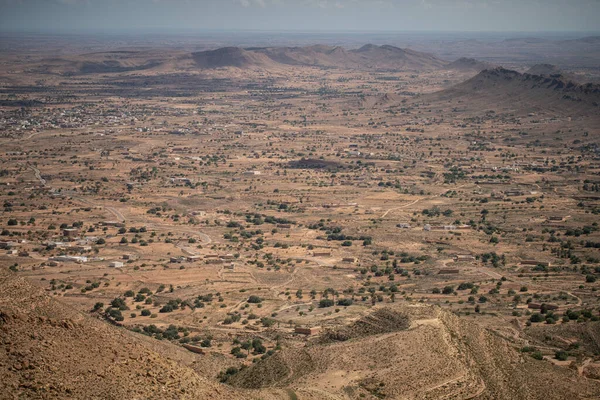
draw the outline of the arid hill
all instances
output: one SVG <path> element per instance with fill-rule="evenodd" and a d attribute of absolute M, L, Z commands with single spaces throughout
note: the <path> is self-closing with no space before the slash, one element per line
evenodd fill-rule
<path fill-rule="evenodd" d="M 200 376 L 192 370 L 177 363 L 156 352 L 154 346 L 149 346 L 135 334 L 78 312 L 51 298 L 42 291 L 13 274 L 0 270 L 0 393 L 2 398 L 66 398 L 87 399 L 162 398 L 225 399 L 248 398 L 244 396 L 236 397 L 236 393 L 224 386 Z"/>
<path fill-rule="evenodd" d="M 551 64 L 536 64 L 527 70 L 526 73 L 534 75 L 550 76 L 553 75 L 561 75 L 562 71 L 556 66 Z"/>
<path fill-rule="evenodd" d="M 543 328 L 538 326 L 532 326 L 525 331 L 535 342 L 541 346 L 546 345 L 553 345 L 565 347 L 573 343 L 577 343 L 579 347 L 583 348 L 593 354 L 600 354 L 600 322 L 595 322 L 572 324 L 563 324 Z"/>
<path fill-rule="evenodd" d="M 171 63 L 175 63 L 182 64 L 181 61 L 189 57 L 189 53 L 183 53 L 176 51 L 170 51 L 161 52 L 153 50 L 124 50 L 120 51 L 112 51 L 92 53 L 88 53 L 76 55 L 66 55 L 62 57 L 44 58 L 30 65 L 28 72 L 69 76 L 77 75 L 98 74 L 110 74 L 152 70 Z"/>
<path fill-rule="evenodd" d="M 326 332 L 303 347 L 287 348 L 229 377 L 227 386 L 202 376 L 163 354 L 168 344 L 153 347 L 143 337 L 76 311 L 51 298 L 44 292 L 11 273 L 0 272 L 0 387 L 1 393 L 23 398 L 134 398 L 223 399 L 252 398 L 355 399 L 371 396 L 393 398 L 404 396 L 417 399 L 458 398 L 494 399 L 498 398 L 529 399 L 590 398 L 600 393 L 600 383 L 582 378 L 576 370 L 557 367 L 544 360 L 538 361 L 518 352 L 506 341 L 473 324 L 433 306 L 402 306 L 394 309 L 380 308 L 345 327 Z"/>
<path fill-rule="evenodd" d="M 302 47 L 258 47 L 252 48 L 226 47 L 210 50 L 190 53 L 177 50 L 153 51 L 143 49 L 80 54 L 53 58 L 45 58 L 30 64 L 28 71 L 33 73 L 64 75 L 111 74 L 134 72 L 138 71 L 171 72 L 198 70 L 206 70 L 230 67 L 242 69 L 270 69 L 294 66 L 367 70 L 398 71 L 402 70 L 429 71 L 442 68 L 446 62 L 426 53 L 389 46 L 366 45 L 358 49 L 348 50 L 338 46 L 314 45 Z"/>
<path fill-rule="evenodd" d="M 162 55 L 152 51 L 131 51 L 124 50 L 120 51 L 113 51 L 97 53 L 84 54 L 79 57 L 80 59 L 76 64 L 77 70 L 82 73 L 113 73 L 120 72 L 141 71 L 153 68 L 162 64 L 166 60 Z"/>
<path fill-rule="evenodd" d="M 565 79 L 561 76 L 551 77 L 518 72 L 499 67 L 499 68 L 485 70 L 469 80 L 445 90 L 422 97 L 430 101 L 449 101 L 460 102 L 462 107 L 477 109 L 494 109 L 513 110 L 517 112 L 524 113 L 543 111 L 554 111 L 559 115 L 567 116 L 574 115 L 598 115 L 594 111 L 600 109 L 600 85 L 594 84 L 579 84 Z"/>
<path fill-rule="evenodd" d="M 199 67 L 204 68 L 234 67 L 245 68 L 252 66 L 266 67 L 273 63 L 285 65 L 342 68 L 388 70 L 433 70 L 441 67 L 446 63 L 432 55 L 411 50 L 386 45 L 382 46 L 366 45 L 356 50 L 346 50 L 342 47 L 334 46 L 315 45 L 304 47 L 292 47 L 240 48 L 227 48 L 193 53 L 193 57 Z"/>
<path fill-rule="evenodd" d="M 446 65 L 446 69 L 452 70 L 463 71 L 474 71 L 479 72 L 484 70 L 494 68 L 494 66 L 490 63 L 482 61 L 472 58 L 467 58 L 463 57 L 450 63 Z"/>
<path fill-rule="evenodd" d="M 285 65 L 304 66 L 335 67 L 343 66 L 353 68 L 359 67 L 358 63 L 351 59 L 351 54 L 341 47 L 336 47 L 320 45 L 302 47 L 281 47 L 259 48 L 251 48 L 246 50 L 256 53 L 264 55 L 276 63 Z M 344 63 L 350 63 L 345 65 Z"/>
<path fill-rule="evenodd" d="M 446 63 L 430 54 L 419 52 L 409 49 L 403 49 L 388 45 L 379 46 L 371 45 L 366 45 L 358 49 L 350 52 L 360 58 L 361 64 L 370 68 L 381 69 L 401 69 L 408 70 L 417 69 L 423 71 L 441 68 Z"/>
<path fill-rule="evenodd" d="M 257 363 L 229 378 L 229 384 L 251 389 L 292 387 L 299 398 L 315 399 L 326 398 L 330 399 L 387 398 L 436 399 L 442 398 L 463 399 L 496 399 L 500 398 L 533 399 L 590 398 L 600 393 L 600 383 L 584 379 L 574 370 L 558 367 L 546 360 L 535 360 L 528 355 L 520 353 L 507 342 L 474 324 L 470 323 L 436 307 L 415 306 L 396 311 L 381 309 L 345 328 L 325 342 L 317 340 L 305 347 L 286 349 L 267 359 Z"/>
<path fill-rule="evenodd" d="M 209 69 L 222 67 L 226 66 L 231 67 L 243 68 L 254 67 L 267 67 L 274 64 L 269 58 L 259 53 L 242 49 L 237 47 L 227 47 L 214 50 L 201 52 L 192 53 L 192 57 L 197 66 L 204 69 Z"/>
<path fill-rule="evenodd" d="M 543 63 L 534 65 L 526 71 L 527 74 L 544 76 L 549 77 L 558 78 L 566 81 L 570 81 L 578 83 L 582 83 L 587 82 L 584 76 L 572 73 L 566 72 L 562 70 L 558 67 L 556 65 Z"/>

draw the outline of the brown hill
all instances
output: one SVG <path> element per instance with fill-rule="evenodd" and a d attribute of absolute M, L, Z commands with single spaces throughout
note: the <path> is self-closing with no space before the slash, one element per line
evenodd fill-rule
<path fill-rule="evenodd" d="M 166 50 L 162 51 L 145 49 L 100 52 L 41 59 L 28 65 L 27 72 L 62 75 L 111 74 L 147 71 L 151 74 L 158 73 L 232 67 L 243 69 L 253 68 L 260 69 L 273 69 L 291 66 L 302 66 L 328 68 L 338 68 L 362 70 L 415 70 L 427 71 L 442 68 L 446 63 L 432 55 L 390 46 L 367 45 L 355 50 L 347 50 L 338 46 L 315 45 L 303 47 L 258 47 L 250 48 L 228 47 L 191 53 L 179 50 Z"/>
<path fill-rule="evenodd" d="M 361 332 L 357 335 L 350 335 L 343 341 L 324 342 L 317 340 L 302 348 L 288 348 L 241 371 L 228 379 L 232 385 L 247 388 L 294 388 L 294 396 L 305 399 L 408 398 L 415 399 L 531 399 L 596 398 L 600 393 L 600 382 L 585 379 L 575 370 L 556 366 L 546 360 L 538 361 L 517 351 L 506 341 L 474 324 L 438 308 L 429 306 L 411 307 L 403 306 L 397 317 L 393 317 L 394 311 L 387 310 L 350 327 Z M 387 322 L 381 330 L 369 323 L 377 320 Z M 409 318 L 410 326 L 405 326 L 401 322 Z"/>
<path fill-rule="evenodd" d="M 533 341 L 541 346 L 550 345 L 560 348 L 568 348 L 573 343 L 577 343 L 578 347 L 592 354 L 600 354 L 600 321 L 592 321 L 590 322 L 571 324 L 561 324 L 548 327 L 542 327 L 534 325 L 528 328 L 526 332 Z"/>
<path fill-rule="evenodd" d="M 107 52 L 91 53 L 78 55 L 66 56 L 59 58 L 45 58 L 36 63 L 31 66 L 30 71 L 38 73 L 44 73 L 70 76 L 75 75 L 102 73 L 122 73 L 149 70 L 160 66 L 176 55 L 174 53 L 151 51 L 111 51 Z"/>
<path fill-rule="evenodd" d="M 357 59 L 360 64 L 367 68 L 378 69 L 403 70 L 432 70 L 441 68 L 446 63 L 430 54 L 420 52 L 408 49 L 403 49 L 388 45 L 379 46 L 368 44 L 359 49 L 350 51 Z"/>
<path fill-rule="evenodd" d="M 554 111 L 558 115 L 597 115 L 600 108 L 600 85 L 594 84 L 579 84 L 565 79 L 561 76 L 551 77 L 521 73 L 499 67 L 499 68 L 485 70 L 474 77 L 462 83 L 440 92 L 425 96 L 426 100 L 437 101 L 460 100 L 463 107 L 482 110 L 492 108 L 509 109 L 519 113 L 537 112 L 543 110 Z"/>
<path fill-rule="evenodd" d="M 115 327 L 78 312 L 47 296 L 44 292 L 12 274 L 0 270 L 0 398 L 85 399 L 168 398 L 186 399 L 222 399 L 249 398 L 236 394 L 233 390 L 198 375 L 192 370 L 177 363 L 157 352 L 155 346 L 150 346 L 129 331 Z"/>
<path fill-rule="evenodd" d="M 573 82 L 580 83 L 587 82 L 584 76 L 573 73 L 568 73 L 563 71 L 555 65 L 551 64 L 538 64 L 534 65 L 526 71 L 527 74 L 544 76 L 551 77 Z"/>
<path fill-rule="evenodd" d="M 478 60 L 471 58 L 467 58 L 463 57 L 450 63 L 445 66 L 445 68 L 450 70 L 465 71 L 474 71 L 479 72 L 488 69 L 494 68 L 494 65 L 490 63 Z"/>
<path fill-rule="evenodd" d="M 409 317 L 401 313 L 388 309 L 379 309 L 374 312 L 363 317 L 349 325 L 327 331 L 322 335 L 322 339 L 326 342 L 331 341 L 344 341 L 357 338 L 404 330 L 409 327 Z"/>
<path fill-rule="evenodd" d="M 350 53 L 341 47 L 336 47 L 321 45 L 315 45 L 304 47 L 287 47 L 265 48 L 256 49 L 256 51 L 266 55 L 275 62 L 286 65 L 327 67 L 339 67 L 356 68 L 361 67 L 352 58 Z"/>
<path fill-rule="evenodd" d="M 247 68 L 252 66 L 267 67 L 277 64 L 296 66 L 307 66 L 331 68 L 369 69 L 384 70 L 431 70 L 440 68 L 446 63 L 432 55 L 411 50 L 388 46 L 367 45 L 357 49 L 348 51 L 341 47 L 337 46 L 314 45 L 305 47 L 288 47 L 238 48 L 226 48 L 194 53 L 193 57 L 199 67 L 206 68 L 232 67 Z"/>
<path fill-rule="evenodd" d="M 192 53 L 192 57 L 197 66 L 204 69 L 210 69 L 224 67 L 235 67 L 239 68 L 258 67 L 266 67 L 273 64 L 272 60 L 259 53 L 242 49 L 237 47 L 227 47 L 214 50 Z"/>
<path fill-rule="evenodd" d="M 0 392 L 3 398 L 86 399 L 160 398 L 165 399 L 282 399 L 287 398 L 322 399 L 398 398 L 432 399 L 437 398 L 522 399 L 596 398 L 600 393 L 600 383 L 580 376 L 576 369 L 557 367 L 547 360 L 537 361 L 525 354 L 517 352 L 509 343 L 474 324 L 433 306 L 409 306 L 397 304 L 394 309 L 380 308 L 345 327 L 326 332 L 303 347 L 289 347 L 230 376 L 227 387 L 201 376 L 189 368 L 165 355 L 165 349 L 172 345 L 147 339 L 74 310 L 53 299 L 14 274 L 0 271 Z"/>

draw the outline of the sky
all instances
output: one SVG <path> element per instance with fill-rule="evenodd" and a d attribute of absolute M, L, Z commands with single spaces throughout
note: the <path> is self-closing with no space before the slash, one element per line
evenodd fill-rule
<path fill-rule="evenodd" d="M 455 31 L 459 32 L 482 31 L 513 32 L 565 31 L 600 32 L 600 0 L 0 0 L 0 32 L 110 33 L 177 32 L 217 30 L 302 31 L 306 32 L 319 31 Z"/>

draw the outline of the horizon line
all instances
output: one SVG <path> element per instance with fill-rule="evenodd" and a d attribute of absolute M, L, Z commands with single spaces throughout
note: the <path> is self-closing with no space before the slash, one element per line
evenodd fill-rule
<path fill-rule="evenodd" d="M 359 34 L 363 33 L 378 34 L 408 34 L 415 33 L 419 34 L 430 33 L 481 34 L 584 34 L 594 36 L 600 36 L 600 30 L 595 31 L 585 30 L 475 30 L 420 30 L 416 29 L 412 30 L 316 30 L 294 29 L 254 29 L 250 28 L 244 29 L 197 29 L 193 28 L 187 29 L 145 28 L 139 29 L 125 29 L 113 30 L 109 32 L 93 29 L 86 30 L 76 29 L 54 29 L 34 30 L 4 29 L 0 28 L 0 34 L 18 34 L 41 35 L 55 34 L 56 35 L 92 35 L 105 36 L 129 34 L 147 35 L 150 34 L 161 34 L 178 35 L 204 33 L 283 33 L 306 34 Z"/>

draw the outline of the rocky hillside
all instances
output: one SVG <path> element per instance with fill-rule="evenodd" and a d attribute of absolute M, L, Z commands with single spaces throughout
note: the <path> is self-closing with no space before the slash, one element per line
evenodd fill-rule
<path fill-rule="evenodd" d="M 356 331 L 357 335 L 347 334 L 342 341 L 313 340 L 307 347 L 287 349 L 238 373 L 228 380 L 231 385 L 246 388 L 292 388 L 298 398 L 358 399 L 363 398 L 460 399 L 538 399 L 591 398 L 600 395 L 600 382 L 583 378 L 576 371 L 555 366 L 547 360 L 536 360 L 519 352 L 507 342 L 474 324 L 434 307 L 417 307 L 403 306 L 400 311 L 384 310 L 362 319 L 348 328 L 347 333 Z M 385 321 L 380 331 L 373 328 L 372 321 Z"/>
<path fill-rule="evenodd" d="M 544 111 L 552 111 L 559 115 L 567 116 L 576 115 L 598 115 L 600 111 L 600 85 L 594 84 L 579 84 L 568 80 L 561 76 L 544 76 L 518 72 L 499 67 L 499 68 L 484 70 L 474 77 L 462 83 L 440 92 L 425 96 L 428 101 L 451 101 L 460 102 L 462 107 L 484 110 L 489 109 L 503 110 L 508 109 L 521 113 L 526 113 Z"/>
<path fill-rule="evenodd" d="M 518 352 L 511 344 L 477 325 L 433 306 L 411 306 L 398 304 L 392 308 L 376 309 L 344 327 L 328 331 L 300 346 L 291 346 L 230 376 L 225 385 L 204 377 L 166 355 L 161 346 L 155 346 L 133 333 L 76 311 L 49 297 L 44 292 L 11 273 L 0 272 L 0 391 L 2 398 L 87 399 L 159 398 L 164 399 L 316 399 L 406 398 L 417 399 L 576 399 L 599 398 L 600 382 L 583 376 L 596 376 L 594 371 L 581 375 L 576 368 L 555 367 L 549 360 L 535 360 L 527 354 Z"/>
<path fill-rule="evenodd" d="M 192 370 L 173 361 L 153 350 L 133 333 L 82 314 L 52 299 L 41 290 L 7 272 L 0 272 L 0 393 L 2 398 L 85 399 L 136 399 L 147 398 L 180 399 L 240 399 L 249 397 L 236 394 L 233 390 L 198 375 Z"/>

